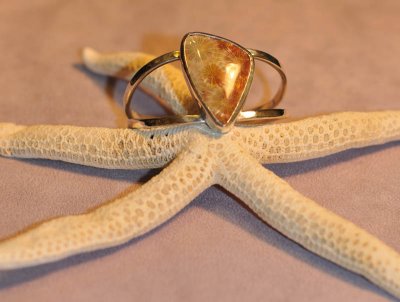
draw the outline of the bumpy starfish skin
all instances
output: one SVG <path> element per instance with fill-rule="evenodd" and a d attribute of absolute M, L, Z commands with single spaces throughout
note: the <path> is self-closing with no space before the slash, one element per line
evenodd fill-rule
<path fill-rule="evenodd" d="M 8 123 L 0 125 L 0 154 L 4 156 L 11 156 L 29 158 L 41 158 L 59 160 L 85 165 L 104 168 L 134 169 L 162 167 L 176 156 L 188 142 L 189 135 L 188 130 L 178 131 L 174 129 L 163 131 L 158 133 L 142 131 L 133 131 L 129 129 L 116 129 L 42 125 L 25 127 Z"/>
<path fill-rule="evenodd" d="M 182 126 L 175 128 L 168 127 L 158 130 L 144 130 L 116 129 L 42 125 L 43 126 L 20 126 L 7 123 L 0 125 L 0 154 L 4 156 L 51 159 L 104 168 L 132 169 L 161 167 L 172 160 L 186 146 L 191 134 L 197 132 L 212 136 L 207 127 Z M 229 133 L 224 136 L 232 143 L 236 143 L 243 147 L 262 164 L 291 162 L 320 157 L 348 149 L 379 144 L 400 139 L 400 111 L 385 111 L 383 112 L 360 113 L 352 112 L 338 113 L 309 118 L 297 121 L 247 128 L 235 128 Z"/>
<path fill-rule="evenodd" d="M 0 246 L 0 268 L 7 269 L 38 264 L 56 260 L 74 254 L 120 244 L 149 231 L 175 214 L 185 206 L 201 192 L 213 183 L 212 156 L 207 148 L 207 144 L 201 145 L 191 143 L 189 148 L 180 154 L 175 161 L 158 175 L 134 192 L 83 215 L 69 216 L 51 220 L 40 225 L 33 230 L 5 241 Z M 204 138 L 197 138 L 197 141 L 204 141 Z M 187 177 L 189 173 L 193 173 L 193 177 Z"/>
<path fill-rule="evenodd" d="M 220 170 L 222 174 L 220 184 L 237 196 L 265 221 L 273 227 L 311 251 L 338 264 L 362 275 L 393 294 L 399 297 L 400 291 L 400 255 L 382 242 L 357 226 L 326 209 L 302 195 L 273 173 L 262 166 L 245 151 L 239 152 L 230 148 L 225 148 L 221 161 L 225 167 Z"/>
<path fill-rule="evenodd" d="M 400 298 L 400 256 L 396 251 L 360 228 L 316 204 L 293 189 L 284 181 L 265 168 L 260 163 L 290 162 L 319 157 L 352 148 L 379 144 L 400 139 L 400 111 L 360 113 L 353 112 L 332 114 L 295 121 L 242 128 L 237 127 L 225 135 L 217 135 L 204 126 L 167 127 L 156 130 L 144 130 L 89 128 L 68 126 L 19 126 L 12 124 L 0 124 L 0 154 L 4 156 L 31 158 L 45 158 L 104 168 L 121 168 L 128 169 L 161 167 L 171 162 L 169 166 L 136 191 L 85 214 L 54 219 L 0 242 L 0 269 L 14 269 L 53 261 L 82 252 L 121 244 L 150 230 L 174 215 L 202 191 L 213 184 L 219 184 L 235 194 L 269 224 L 287 236 L 313 252 L 365 277 L 394 295 Z M 141 54 L 120 54 L 103 56 L 86 50 L 84 57 L 85 64 L 94 71 L 109 75 L 134 72 L 149 56 Z M 184 83 L 181 77 L 169 78 L 170 68 L 163 77 L 155 77 L 152 88 L 157 93 L 159 87 L 178 87 Z M 163 94 L 169 104 L 186 104 L 179 98 L 175 99 L 176 94 L 168 92 Z"/>

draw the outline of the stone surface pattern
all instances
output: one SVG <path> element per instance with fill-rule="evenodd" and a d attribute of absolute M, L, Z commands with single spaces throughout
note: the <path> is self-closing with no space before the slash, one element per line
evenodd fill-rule
<path fill-rule="evenodd" d="M 247 86 L 251 84 L 251 58 L 245 50 L 229 41 L 200 34 L 189 34 L 183 42 L 184 56 L 188 73 L 198 97 L 204 104 L 219 123 L 223 125 L 229 121 L 234 111 L 241 100 Z"/>

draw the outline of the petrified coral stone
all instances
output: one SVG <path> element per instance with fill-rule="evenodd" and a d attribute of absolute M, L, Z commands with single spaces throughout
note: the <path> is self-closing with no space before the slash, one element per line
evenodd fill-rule
<path fill-rule="evenodd" d="M 183 42 L 183 48 L 186 67 L 188 75 L 197 96 L 203 104 L 221 125 L 227 124 L 235 110 L 238 104 L 244 96 L 250 77 L 252 70 L 252 59 L 246 50 L 235 44 L 227 40 L 208 36 L 203 34 L 189 34 Z"/>

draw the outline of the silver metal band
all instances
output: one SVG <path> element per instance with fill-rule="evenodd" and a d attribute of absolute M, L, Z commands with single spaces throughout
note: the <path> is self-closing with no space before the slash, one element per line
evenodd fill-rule
<path fill-rule="evenodd" d="M 259 108 L 272 108 L 279 104 L 281 101 L 283 97 L 286 90 L 287 83 L 287 79 L 285 74 L 283 70 L 282 71 L 281 66 L 279 62 L 276 58 L 269 54 L 260 50 L 248 49 L 248 51 L 252 54 L 254 58 L 266 63 L 272 67 L 277 71 L 281 78 L 281 82 L 277 92 L 275 94 L 272 98 L 272 99 L 267 102 Z"/>
<path fill-rule="evenodd" d="M 123 99 L 125 106 L 125 112 L 128 118 L 128 120 L 132 119 L 137 120 L 141 120 L 137 113 L 132 111 L 131 108 L 132 95 L 136 89 L 146 76 L 156 69 L 166 64 L 176 61 L 180 59 L 180 51 L 173 51 L 163 55 L 154 59 L 143 66 L 135 73 L 126 88 Z"/>
<path fill-rule="evenodd" d="M 169 125 L 186 124 L 203 124 L 206 122 L 201 115 L 185 115 L 181 116 L 177 115 L 167 115 L 169 116 L 156 117 L 136 118 L 132 118 L 128 120 L 128 128 L 141 128 L 163 126 Z M 263 122 L 278 119 L 283 117 L 285 113 L 284 109 L 258 109 L 260 110 L 246 111 L 240 112 L 235 124 L 244 125 L 257 124 L 263 121 Z"/>

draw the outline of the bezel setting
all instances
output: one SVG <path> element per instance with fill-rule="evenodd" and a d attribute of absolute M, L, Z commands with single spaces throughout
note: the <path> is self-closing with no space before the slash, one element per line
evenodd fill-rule
<path fill-rule="evenodd" d="M 235 42 L 231 41 L 231 40 L 214 35 L 201 32 L 189 32 L 182 39 L 180 47 L 180 57 L 185 76 L 190 92 L 199 105 L 201 114 L 204 119 L 210 128 L 217 130 L 220 132 L 224 133 L 230 130 L 239 114 L 240 113 L 246 99 L 253 79 L 254 69 L 254 59 L 251 53 L 245 48 Z M 190 67 L 188 65 L 185 48 L 187 39 L 193 36 L 202 36 L 214 40 L 221 41 L 225 43 L 228 43 L 240 49 L 243 53 L 247 55 L 249 60 L 249 72 L 244 87 L 235 107 L 226 122 L 220 121 L 207 104 L 202 98 L 197 88 L 191 75 Z"/>

